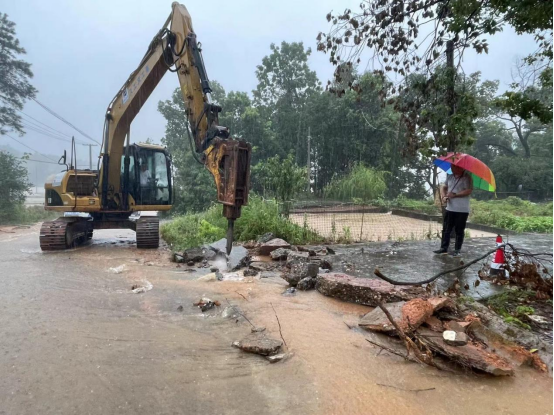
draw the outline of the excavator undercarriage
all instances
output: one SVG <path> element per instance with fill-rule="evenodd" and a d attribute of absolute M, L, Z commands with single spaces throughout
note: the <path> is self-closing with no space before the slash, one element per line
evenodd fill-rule
<path fill-rule="evenodd" d="M 103 229 L 130 229 L 136 232 L 136 244 L 138 249 L 154 249 L 159 247 L 159 218 L 154 216 L 135 217 L 131 216 L 126 217 L 116 214 L 111 217 L 106 215 L 102 215 L 104 220 L 99 219 L 95 220 L 93 215 L 89 217 L 61 217 L 55 220 L 44 222 L 41 227 L 39 239 L 41 249 L 44 251 L 52 251 L 69 249 L 74 248 L 92 239 L 94 230 Z"/>

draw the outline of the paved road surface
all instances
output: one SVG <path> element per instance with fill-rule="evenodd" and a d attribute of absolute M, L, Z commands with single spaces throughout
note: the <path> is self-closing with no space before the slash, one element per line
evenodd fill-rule
<path fill-rule="evenodd" d="M 204 293 L 187 290 L 177 285 L 183 274 L 175 274 L 175 280 L 159 277 L 163 269 L 156 265 L 165 253 L 136 251 L 127 241 L 134 241 L 134 233 L 125 231 L 103 231 L 98 234 L 109 239 L 96 239 L 94 245 L 63 253 L 40 253 L 37 228 L 0 234 L 0 332 L 0 414 L 201 414 L 256 414 L 315 413 L 315 399 L 300 371 L 296 377 L 282 376 L 286 366 L 271 366 L 263 359 L 245 354 L 229 346 L 249 330 L 231 320 L 218 317 L 207 318 L 190 305 Z M 141 285 L 147 278 L 156 288 L 143 295 L 129 293 L 132 284 Z M 110 273 L 108 269 L 125 263 L 128 270 L 121 274 Z M 175 311 L 180 304 L 184 306 L 184 312 Z"/>

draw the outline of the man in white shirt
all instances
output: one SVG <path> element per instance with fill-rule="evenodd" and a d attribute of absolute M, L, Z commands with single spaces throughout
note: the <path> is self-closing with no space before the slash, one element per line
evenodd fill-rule
<path fill-rule="evenodd" d="M 141 164 L 140 181 L 140 185 L 143 186 L 147 186 L 149 183 L 151 178 L 151 174 L 147 167 L 146 161 Z"/>
<path fill-rule="evenodd" d="M 453 256 L 459 256 L 464 238 L 465 229 L 470 209 L 470 195 L 473 189 L 473 183 L 472 178 L 469 172 L 457 166 L 452 165 L 452 175 L 447 175 L 446 184 L 441 187 L 441 198 L 446 201 L 446 211 L 444 216 L 441 245 L 440 249 L 432 252 L 439 254 L 447 254 L 452 230 L 454 229 L 456 234 L 455 243 L 455 248 Z"/>

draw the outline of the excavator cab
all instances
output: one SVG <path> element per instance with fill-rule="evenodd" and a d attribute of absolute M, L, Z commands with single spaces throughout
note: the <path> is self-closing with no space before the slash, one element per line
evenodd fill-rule
<path fill-rule="evenodd" d="M 134 144 L 124 149 L 124 154 L 121 161 L 121 189 L 130 196 L 131 204 L 144 207 L 149 206 L 170 206 L 173 199 L 173 193 L 171 175 L 171 159 L 166 149 L 160 146 L 145 144 Z M 128 176 L 126 181 L 125 162 L 125 154 L 128 154 L 129 159 Z"/>

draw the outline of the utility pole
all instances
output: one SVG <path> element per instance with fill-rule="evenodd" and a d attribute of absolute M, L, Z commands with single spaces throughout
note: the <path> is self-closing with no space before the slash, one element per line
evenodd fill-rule
<path fill-rule="evenodd" d="M 449 82 L 447 89 L 447 104 L 449 107 L 449 119 L 450 123 L 455 113 L 455 79 L 456 75 L 454 65 L 454 44 L 453 40 L 448 40 L 446 46 L 446 59 L 447 75 Z M 453 128 L 449 127 L 447 134 L 447 152 L 454 152 L 456 148 L 456 135 Z"/>
<path fill-rule="evenodd" d="M 310 182 L 311 178 L 311 129 L 309 125 L 308 129 L 307 146 L 307 189 L 308 193 L 310 192 L 311 184 Z"/>
<path fill-rule="evenodd" d="M 91 170 L 93 169 L 92 164 L 92 147 L 94 146 L 98 146 L 95 144 L 81 144 L 89 147 L 89 169 Z"/>

